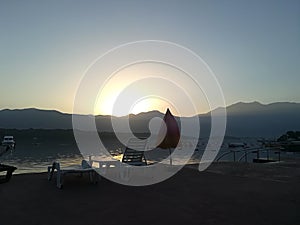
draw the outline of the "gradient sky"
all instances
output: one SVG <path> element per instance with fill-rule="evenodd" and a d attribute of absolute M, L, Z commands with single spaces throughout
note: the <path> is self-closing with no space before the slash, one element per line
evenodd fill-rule
<path fill-rule="evenodd" d="M 0 93 L 1 97 L 0 108 L 20 108 L 35 107 L 45 109 L 55 109 L 65 112 L 72 112 L 73 100 L 82 75 L 89 64 L 97 57 L 115 46 L 129 42 L 147 39 L 156 39 L 174 42 L 191 49 L 203 58 L 213 70 L 221 85 L 227 105 L 240 101 L 259 101 L 263 103 L 282 101 L 300 102 L 300 1 L 285 0 L 279 1 L 272 0 L 266 1 L 257 0 L 249 1 L 216 1 L 212 0 L 206 1 L 197 0 L 193 1 L 152 1 L 139 0 L 133 1 L 84 1 L 68 0 L 36 1 L 12 1 L 0 1 Z"/>

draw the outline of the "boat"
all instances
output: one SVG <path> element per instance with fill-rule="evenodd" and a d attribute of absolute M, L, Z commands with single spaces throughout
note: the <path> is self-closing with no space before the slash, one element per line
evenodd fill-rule
<path fill-rule="evenodd" d="M 12 136 L 4 136 L 2 143 L 2 147 L 3 146 L 10 148 L 15 148 L 16 142 L 15 144 L 14 137 Z"/>
<path fill-rule="evenodd" d="M 245 147 L 248 145 L 245 143 L 240 142 L 236 142 L 234 143 L 230 143 L 229 142 L 228 147 L 231 148 Z"/>

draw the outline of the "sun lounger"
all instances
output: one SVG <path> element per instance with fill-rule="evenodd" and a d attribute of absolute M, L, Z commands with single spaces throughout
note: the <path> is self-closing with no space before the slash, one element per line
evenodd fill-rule
<path fill-rule="evenodd" d="M 128 141 L 128 145 L 127 145 L 123 155 L 122 162 L 131 165 L 136 166 L 147 165 L 147 161 L 144 154 L 144 151 L 146 147 L 146 140 L 142 139 L 131 139 Z"/>
<path fill-rule="evenodd" d="M 64 177 L 67 174 L 78 174 L 83 175 L 81 174 L 87 173 L 89 176 L 90 182 L 95 184 L 98 180 L 98 175 L 96 171 L 94 171 L 93 167 L 92 169 L 89 165 L 85 160 L 82 160 L 82 164 L 64 168 L 61 168 L 59 162 L 54 162 L 51 167 L 50 165 L 48 168 L 48 180 L 50 181 L 52 178 L 55 171 L 56 171 L 56 175 L 57 187 L 61 189 L 63 187 Z"/>
<path fill-rule="evenodd" d="M 12 176 L 12 174 L 17 168 L 13 166 L 3 165 L 5 164 L 0 164 L 0 172 L 5 172 L 6 170 L 6 174 L 4 178 L 0 179 L 0 183 L 4 183 L 9 181 Z"/>

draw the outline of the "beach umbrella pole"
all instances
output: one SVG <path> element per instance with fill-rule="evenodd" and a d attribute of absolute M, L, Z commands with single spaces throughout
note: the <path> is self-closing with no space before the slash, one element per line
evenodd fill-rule
<path fill-rule="evenodd" d="M 171 166 L 172 164 L 172 153 L 171 148 L 176 148 L 179 142 L 180 138 L 180 131 L 176 120 L 168 108 L 163 119 L 163 121 L 160 130 L 158 134 L 159 137 L 163 137 L 163 140 L 159 142 L 157 147 L 167 150 L 168 149 L 169 150 L 170 164 Z"/>
<path fill-rule="evenodd" d="M 171 150 L 171 148 L 169 148 L 170 158 L 170 165 L 172 165 L 172 158 L 171 153 L 172 155 Z"/>

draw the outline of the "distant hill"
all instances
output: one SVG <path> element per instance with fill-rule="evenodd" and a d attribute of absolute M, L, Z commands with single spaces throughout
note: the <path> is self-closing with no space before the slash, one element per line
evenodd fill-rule
<path fill-rule="evenodd" d="M 286 102 L 278 103 L 274 103 L 265 105 L 257 102 L 253 102 L 251 103 L 237 103 L 228 107 L 227 108 L 227 134 L 235 136 L 254 136 L 273 137 L 277 137 L 289 130 L 299 130 L 300 126 L 300 103 L 290 103 Z"/>
<path fill-rule="evenodd" d="M 72 129 L 72 117 L 70 114 L 66 114 L 53 110 L 43 110 L 32 108 L 27 109 L 18 109 L 12 110 L 6 109 L 0 111 L 0 128 L 7 128 L 14 129 L 12 128 L 21 129 L 26 129 L 30 128 L 37 129 Z"/>
<path fill-rule="evenodd" d="M 227 126 L 226 135 L 233 136 L 270 137 L 277 137 L 289 130 L 300 130 L 300 103 L 292 103 L 286 102 L 274 103 L 265 105 L 258 102 L 246 103 L 239 102 L 235 104 L 231 105 L 226 108 L 227 112 Z M 29 109 L 7 110 L 9 109 L 0 110 L 0 128 L 9 129 L 27 129 L 31 128 L 36 129 L 72 129 L 72 115 L 52 110 L 42 110 L 31 108 Z M 148 132 L 148 124 L 151 119 L 155 117 L 163 118 L 163 114 L 158 111 L 152 111 L 150 112 L 142 113 L 135 115 L 132 114 L 124 117 L 112 117 L 121 128 L 125 123 L 129 117 L 131 129 L 137 133 Z M 111 116 L 102 116 L 100 115 L 95 117 L 97 127 L 100 132 L 112 132 Z M 210 113 L 199 115 L 201 130 L 201 136 L 208 136 L 210 131 Z M 189 120 L 189 118 L 182 118 L 182 120 Z"/>

